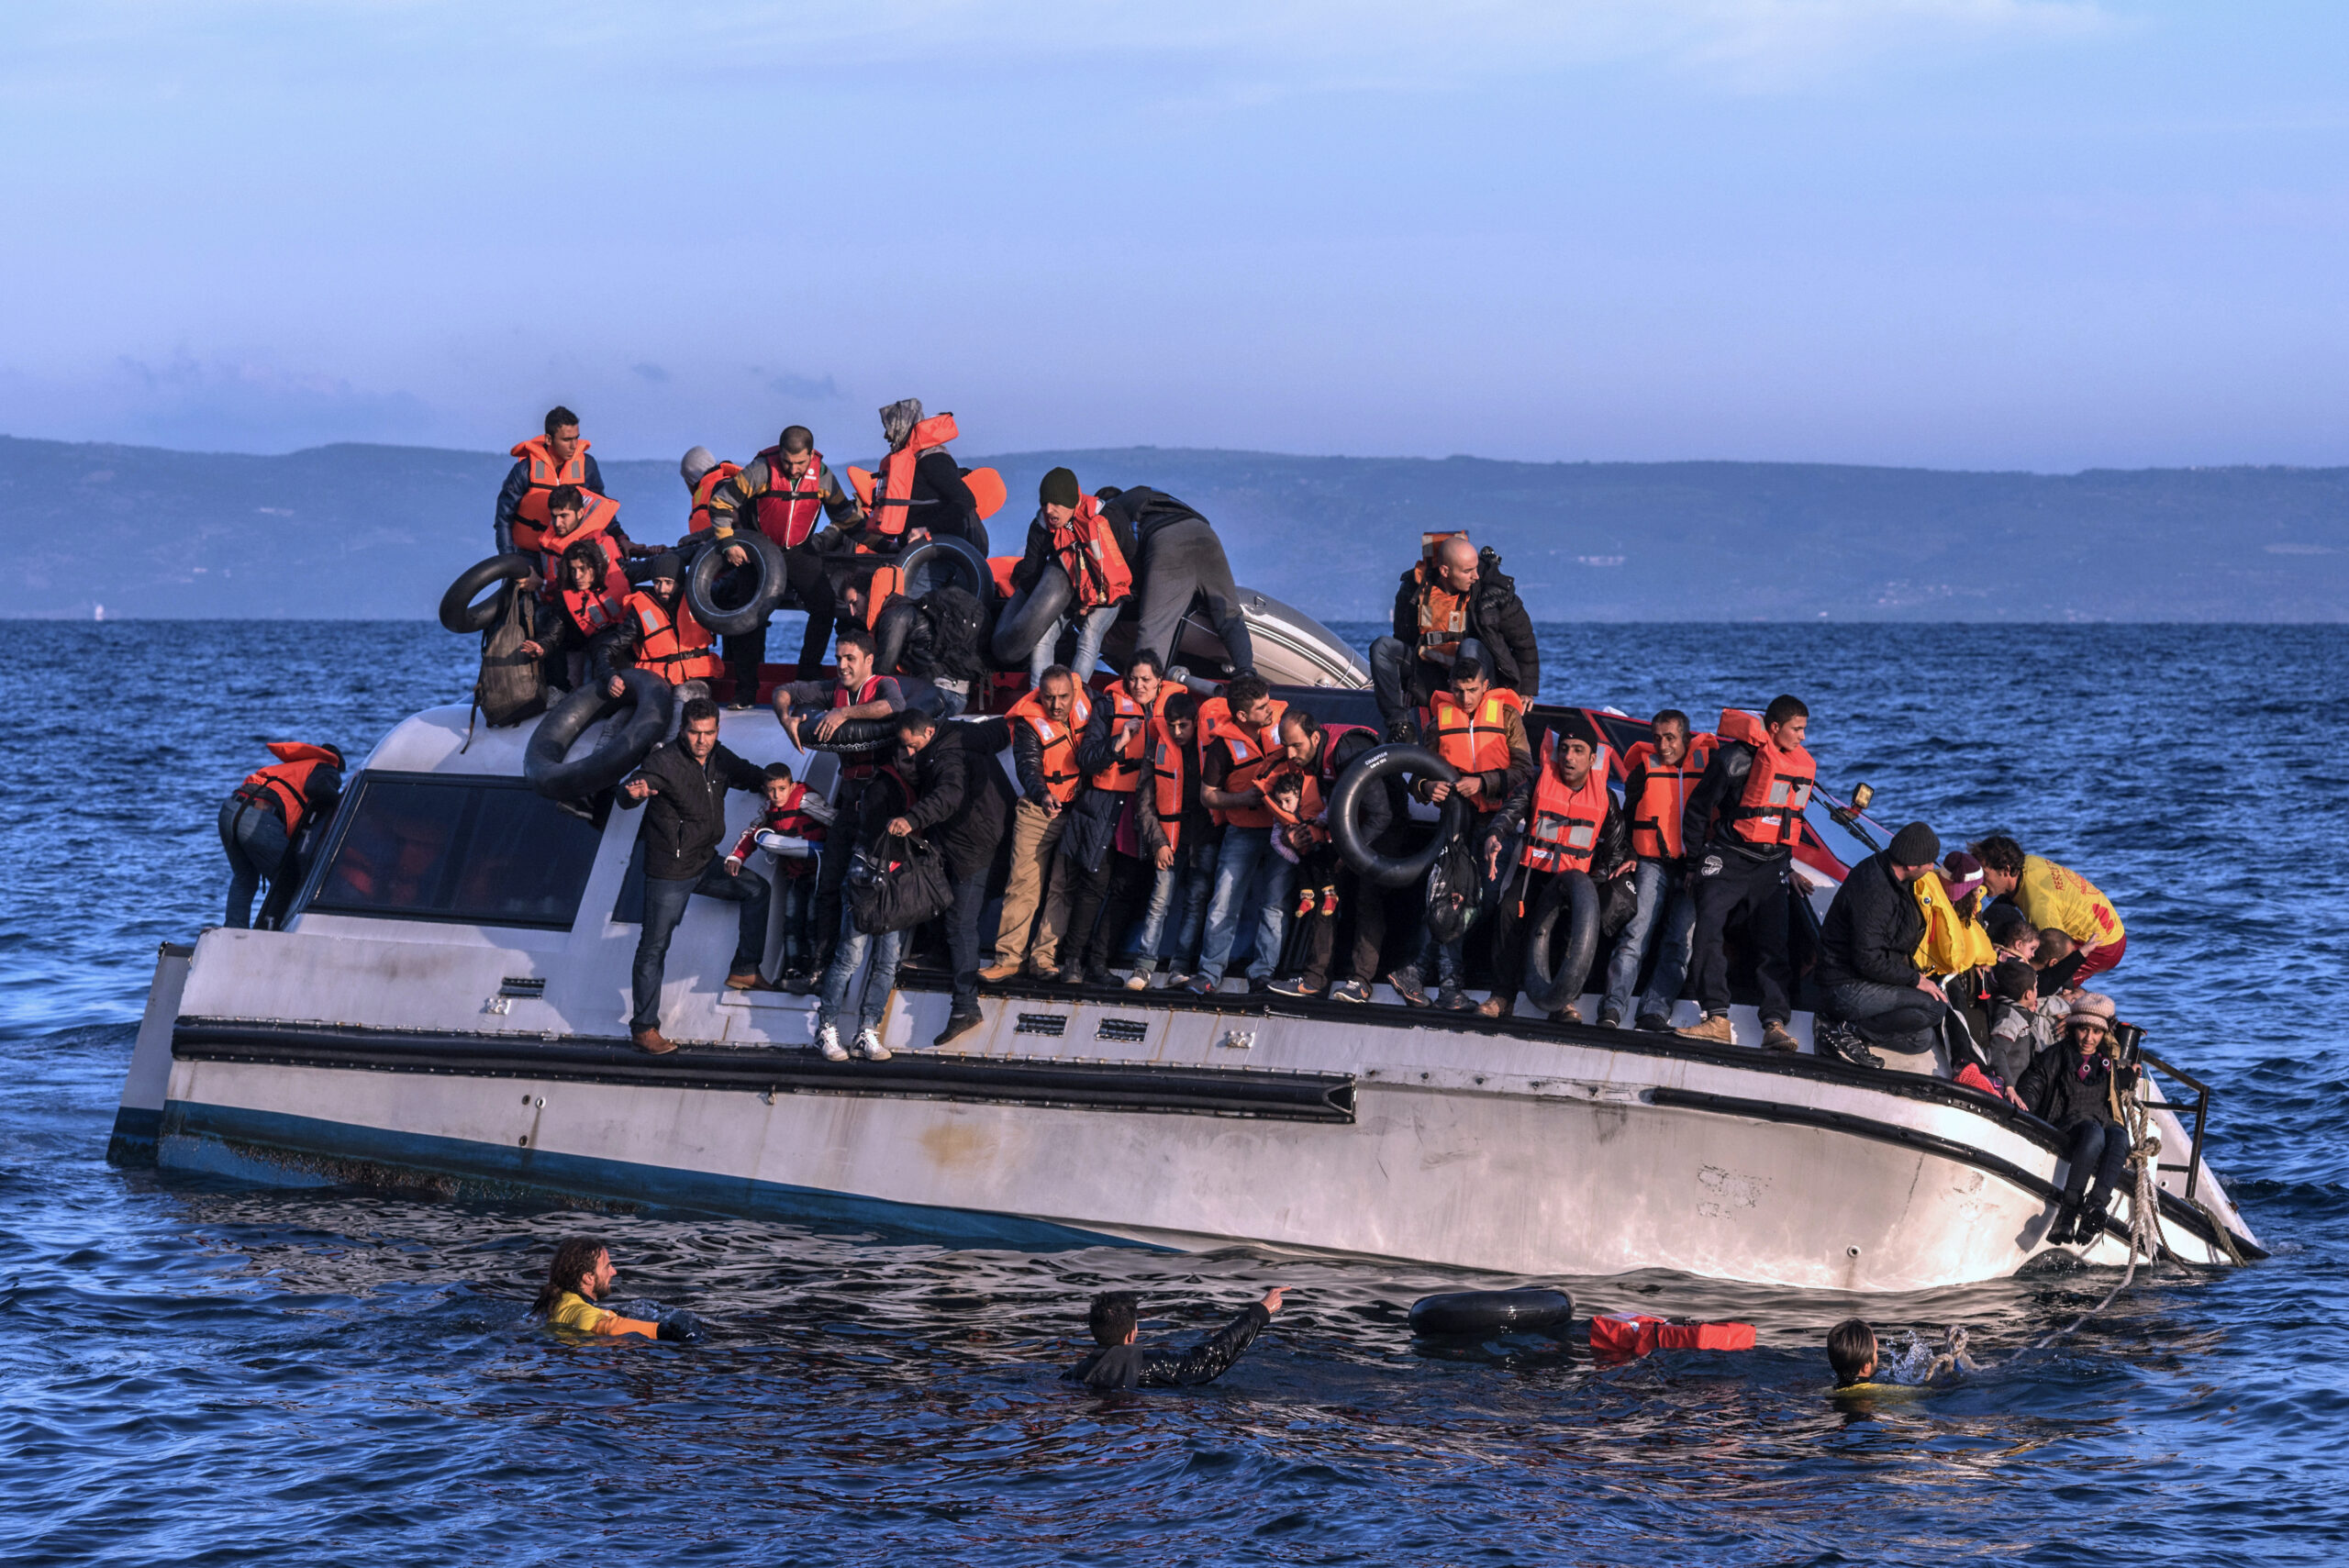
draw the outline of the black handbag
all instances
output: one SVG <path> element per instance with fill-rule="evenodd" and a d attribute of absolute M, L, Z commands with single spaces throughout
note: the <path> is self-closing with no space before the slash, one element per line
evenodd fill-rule
<path fill-rule="evenodd" d="M 905 840 L 896 866 L 861 882 L 852 873 L 845 893 L 856 929 L 865 936 L 876 936 L 910 929 L 945 914 L 952 906 L 954 888 L 941 851 L 923 840 Z"/>

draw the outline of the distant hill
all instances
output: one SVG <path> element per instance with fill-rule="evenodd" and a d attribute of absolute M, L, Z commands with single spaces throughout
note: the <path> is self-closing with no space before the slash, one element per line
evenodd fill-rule
<path fill-rule="evenodd" d="M 1498 549 L 1537 619 L 1570 621 L 1722 619 L 2331 621 L 2349 620 L 2349 469 L 2243 468 L 2087 473 L 2062 476 L 1766 463 L 1537 464 L 1468 459 L 1313 458 L 1248 452 L 1145 448 L 981 458 L 1002 469 L 1016 500 L 993 521 L 998 552 L 1017 550 L 1034 484 L 1049 466 L 1067 462 L 1085 484 L 1152 484 L 1183 497 L 1217 521 L 1241 581 L 1330 620 L 1382 618 L 1421 530 L 1464 527 Z M 20 586 L 7 614 L 38 617 L 281 617 L 425 618 L 455 573 L 490 550 L 490 507 L 510 460 L 498 454 L 344 444 L 270 458 L 0 438 L 0 541 Z M 603 471 L 635 538 L 671 539 L 683 526 L 685 494 L 669 462 L 608 462 Z"/>

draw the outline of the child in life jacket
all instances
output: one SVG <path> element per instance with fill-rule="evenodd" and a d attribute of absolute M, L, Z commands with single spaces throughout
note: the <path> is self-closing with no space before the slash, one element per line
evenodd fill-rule
<path fill-rule="evenodd" d="M 1983 1370 L 1969 1353 L 1967 1331 L 1959 1327 L 1948 1329 L 1944 1351 L 1932 1357 L 1919 1382 L 1898 1383 L 1877 1381 L 1881 1361 L 1878 1342 L 1871 1326 L 1860 1318 L 1845 1318 L 1830 1329 L 1827 1336 L 1828 1357 L 1836 1380 L 1836 1396 L 1910 1397 L 1959 1382 L 1965 1374 Z"/>
<path fill-rule="evenodd" d="M 782 968 L 776 987 L 805 995 L 814 984 L 816 873 L 820 848 L 835 808 L 795 779 L 790 765 L 776 762 L 766 766 L 763 811 L 728 852 L 728 862 L 740 865 L 754 849 L 765 849 L 774 857 L 776 900 L 770 918 L 784 921 Z"/>
<path fill-rule="evenodd" d="M 1324 917 L 1334 917 L 1338 909 L 1337 875 L 1339 860 L 1326 819 L 1326 808 L 1311 817 L 1306 813 L 1305 776 L 1294 768 L 1276 771 L 1263 785 L 1266 806 L 1283 824 L 1272 837 L 1275 853 L 1299 866 L 1297 917 L 1303 918 L 1318 911 Z"/>

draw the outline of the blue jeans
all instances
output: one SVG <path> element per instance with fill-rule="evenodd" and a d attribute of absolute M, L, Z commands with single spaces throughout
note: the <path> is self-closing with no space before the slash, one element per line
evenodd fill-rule
<path fill-rule="evenodd" d="M 1220 842 L 1210 834 L 1195 832 L 1177 850 L 1173 866 L 1154 872 L 1154 881 L 1139 941 L 1141 973 L 1153 973 L 1161 960 L 1171 960 L 1169 970 L 1187 972 L 1197 958 Z"/>
<path fill-rule="evenodd" d="M 224 924 L 230 929 L 250 929 L 252 903 L 264 879 L 273 884 L 282 868 L 291 876 L 293 868 L 285 865 L 289 840 L 282 819 L 265 808 L 231 795 L 222 803 L 217 823 L 231 873 Z"/>
<path fill-rule="evenodd" d="M 953 971 L 952 1011 L 958 1015 L 977 1014 L 976 981 L 982 956 L 980 924 L 986 898 L 987 870 L 984 868 L 953 884 L 953 902 L 946 919 L 950 959 Z"/>
<path fill-rule="evenodd" d="M 832 960 L 821 981 L 817 1022 L 818 1029 L 836 1024 L 853 979 L 870 947 L 873 960 L 861 1001 L 860 1023 L 878 1030 L 885 1016 L 889 998 L 893 991 L 905 932 L 891 932 L 874 938 L 857 930 L 852 915 L 844 904 L 840 913 L 840 931 Z"/>
<path fill-rule="evenodd" d="M 1268 979 L 1279 959 L 1285 930 L 1294 866 L 1272 849 L 1270 828 L 1227 827 L 1219 854 L 1200 955 L 1199 974 L 1213 982 L 1220 982 L 1241 925 L 1252 916 L 1255 921 L 1253 947 L 1247 973 L 1252 982 Z"/>
<path fill-rule="evenodd" d="M 1416 646 L 1390 635 L 1373 639 L 1368 651 L 1375 697 L 1383 717 L 1390 727 L 1408 719 L 1415 709 L 1424 706 L 1433 693 L 1448 684 L 1450 666 L 1419 659 Z M 1460 651 L 1476 656 L 1491 677 L 1495 664 L 1481 642 L 1473 638 L 1463 639 Z"/>
<path fill-rule="evenodd" d="M 1458 988 L 1462 980 L 1464 938 L 1458 938 L 1447 942 L 1439 942 L 1431 935 L 1423 935 L 1421 948 L 1412 966 L 1423 981 L 1433 980 L 1439 988 Z"/>
<path fill-rule="evenodd" d="M 1079 630 L 1077 646 L 1069 666 L 1081 683 L 1086 680 L 1098 662 L 1102 644 L 1119 614 L 1119 606 L 1101 606 L 1089 612 L 1077 613 Z M 1030 686 L 1041 685 L 1043 672 L 1054 662 L 1054 652 L 1068 624 L 1067 617 L 1054 622 L 1040 639 L 1030 656 Z"/>
<path fill-rule="evenodd" d="M 1609 960 L 1602 1012 L 1620 1018 L 1637 1017 L 1669 1017 L 1685 980 L 1693 940 L 1696 909 L 1679 877 L 1665 862 L 1641 859 L 1633 872 L 1637 906 Z M 1633 1015 L 1631 1004 L 1640 969 L 1659 933 L 1663 943 L 1650 984 Z"/>
<path fill-rule="evenodd" d="M 767 879 L 747 869 L 729 876 L 722 856 L 715 855 L 697 879 L 645 878 L 641 931 L 632 967 L 632 1032 L 658 1028 L 665 958 L 673 935 L 695 893 L 736 902 L 740 906 L 737 944 L 729 973 L 756 973 L 762 959 L 771 891 Z"/>
<path fill-rule="evenodd" d="M 778 959 L 784 971 L 805 969 L 812 964 L 815 946 L 813 927 L 817 875 L 812 872 L 797 875 L 784 875 L 779 861 L 774 884 L 776 895 L 774 917 L 781 919 L 783 934 Z"/>

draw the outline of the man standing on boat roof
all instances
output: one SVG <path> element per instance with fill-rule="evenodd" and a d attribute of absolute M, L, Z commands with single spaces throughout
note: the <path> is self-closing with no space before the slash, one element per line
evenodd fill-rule
<path fill-rule="evenodd" d="M 1391 740 L 1411 740 L 1410 715 L 1446 685 L 1453 663 L 1464 649 L 1484 662 L 1489 683 L 1514 690 L 1527 704 L 1536 700 L 1540 687 L 1540 654 L 1531 618 L 1509 577 L 1498 572 L 1499 555 L 1488 547 L 1480 551 L 1464 532 L 1423 535 L 1422 559 L 1402 575 L 1394 606 L 1393 635 L 1374 639 L 1369 651 L 1375 693 Z"/>
<path fill-rule="evenodd" d="M 606 495 L 598 463 L 588 450 L 590 443 L 581 438 L 577 415 L 559 405 L 545 415 L 542 435 L 515 445 L 510 451 L 516 462 L 500 490 L 494 514 L 494 538 L 498 553 L 536 549 L 539 532 L 547 524 L 547 501 L 556 488 L 565 485 L 578 486 L 600 498 Z"/>
<path fill-rule="evenodd" d="M 1724 709 L 1718 731 L 1720 744 L 1686 807 L 1682 844 L 1698 846 L 1694 879 L 1697 911 L 1692 967 L 1703 1019 L 1676 1032 L 1683 1037 L 1721 1044 L 1734 1044 L 1726 940 L 1728 925 L 1741 920 L 1757 970 L 1765 1046 L 1784 1052 L 1799 1051 L 1799 1043 L 1786 1027 L 1791 1016 L 1787 903 L 1793 847 L 1799 840 L 1817 769 L 1804 745 L 1809 708 L 1795 695 L 1776 697 L 1759 720 L 1742 710 Z"/>
<path fill-rule="evenodd" d="M 760 452 L 749 464 L 707 486 L 707 504 L 696 508 L 693 526 L 726 541 L 740 528 L 757 528 L 783 552 L 790 591 L 787 600 L 807 614 L 795 672 L 801 679 L 812 679 L 822 664 L 837 607 L 825 563 L 829 545 L 839 542 L 840 535 L 818 527 L 828 522 L 833 530 L 852 528 L 863 515 L 815 447 L 812 432 L 802 425 L 785 427 L 775 445 Z M 725 655 L 740 708 L 755 701 L 759 667 L 764 658 L 766 629 L 764 621 L 751 631 L 725 639 Z M 730 568 L 747 567 L 749 552 L 740 544 L 724 545 Z M 709 456 L 698 447 L 686 457 L 689 467 L 696 455 Z M 701 499 L 699 482 L 691 476 L 687 480 Z"/>

